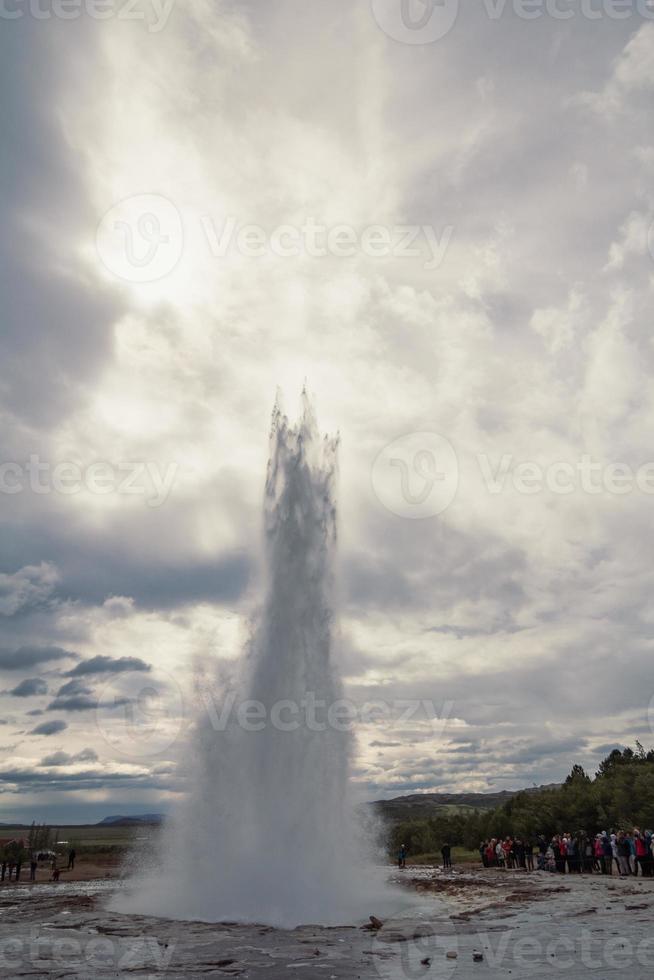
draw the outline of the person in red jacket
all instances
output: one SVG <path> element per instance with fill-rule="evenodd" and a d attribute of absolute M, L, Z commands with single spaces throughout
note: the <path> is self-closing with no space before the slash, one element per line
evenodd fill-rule
<path fill-rule="evenodd" d="M 504 852 L 505 866 L 509 869 L 513 868 L 513 843 L 511 838 L 507 837 L 504 841 L 502 846 Z"/>
<path fill-rule="evenodd" d="M 636 875 L 639 867 L 640 868 L 642 876 L 646 876 L 648 869 L 648 851 L 644 837 L 640 832 L 638 828 L 634 828 L 634 842 L 636 854 L 636 860 L 637 864 Z"/>

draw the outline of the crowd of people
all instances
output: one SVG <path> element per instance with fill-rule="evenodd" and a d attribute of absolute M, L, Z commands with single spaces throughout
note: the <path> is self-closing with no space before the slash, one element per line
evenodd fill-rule
<path fill-rule="evenodd" d="M 33 853 L 26 857 L 22 846 L 13 854 L 0 856 L 0 882 L 21 882 L 21 874 L 25 865 L 29 864 L 29 880 L 35 882 L 39 864 L 45 864 L 51 871 L 50 881 L 59 881 L 62 869 L 58 863 L 58 858 L 55 852 Z M 68 853 L 68 862 L 66 870 L 74 870 L 76 857 L 76 850 L 72 847 Z"/>
<path fill-rule="evenodd" d="M 559 873 L 598 873 L 610 876 L 614 871 L 622 878 L 630 875 L 648 877 L 654 875 L 653 831 L 635 829 L 627 831 L 608 832 L 604 831 L 591 836 L 582 832 L 557 834 L 550 841 L 541 835 L 536 838 L 523 839 L 507 837 L 503 839 L 494 838 L 482 842 L 478 848 L 484 867 L 532 870 L 544 870 Z"/>

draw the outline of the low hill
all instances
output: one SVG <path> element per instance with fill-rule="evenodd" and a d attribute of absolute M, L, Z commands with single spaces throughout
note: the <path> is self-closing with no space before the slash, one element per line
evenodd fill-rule
<path fill-rule="evenodd" d="M 391 820 L 404 820 L 425 818 L 446 813 L 486 810 L 493 810 L 506 803 L 520 792 L 536 793 L 546 789 L 556 789 L 560 784 L 550 784 L 546 786 L 533 787 L 520 791 L 505 790 L 496 792 L 484 793 L 430 793 L 402 796 L 387 800 L 376 801 L 370 804 L 379 815 Z"/>
<path fill-rule="evenodd" d="M 158 824 L 162 822 L 164 818 L 164 814 L 158 813 L 150 813 L 152 814 L 134 815 L 132 816 L 118 815 L 109 816 L 98 822 L 97 826 L 123 826 L 147 824 Z"/>

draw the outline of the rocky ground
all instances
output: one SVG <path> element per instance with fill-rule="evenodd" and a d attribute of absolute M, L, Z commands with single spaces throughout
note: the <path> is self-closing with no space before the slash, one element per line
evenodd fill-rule
<path fill-rule="evenodd" d="M 282 978 L 341 980 L 414 980 L 421 978 L 536 978 L 562 976 L 607 979 L 623 974 L 633 980 L 650 977 L 654 968 L 654 934 L 651 927 L 654 904 L 654 880 L 606 878 L 495 871 L 455 871 L 444 873 L 431 867 L 411 868 L 395 878 L 415 896 L 415 904 L 395 919 L 372 923 L 347 923 L 335 928 L 309 926 L 286 932 L 267 927 L 178 922 L 116 914 L 103 909 L 107 896 L 118 887 L 115 880 L 0 888 L 0 976 L 50 978 L 93 978 L 97 980 L 124 977 L 177 978 L 234 977 L 274 980 Z"/>

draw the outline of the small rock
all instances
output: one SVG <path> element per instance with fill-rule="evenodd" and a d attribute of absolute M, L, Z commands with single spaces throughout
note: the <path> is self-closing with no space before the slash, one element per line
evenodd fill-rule
<path fill-rule="evenodd" d="M 371 914 L 370 918 L 370 922 L 372 926 L 375 930 L 380 930 L 383 926 L 383 922 L 375 916 Z"/>
<path fill-rule="evenodd" d="M 455 951 L 448 951 L 446 954 L 446 958 L 451 959 L 457 959 L 459 954 Z"/>
<path fill-rule="evenodd" d="M 482 962 L 484 958 L 483 953 L 474 950 L 473 955 L 473 961 L 476 962 Z"/>
<path fill-rule="evenodd" d="M 421 960 L 421 965 L 428 966 L 431 964 L 431 959 L 428 957 Z"/>

